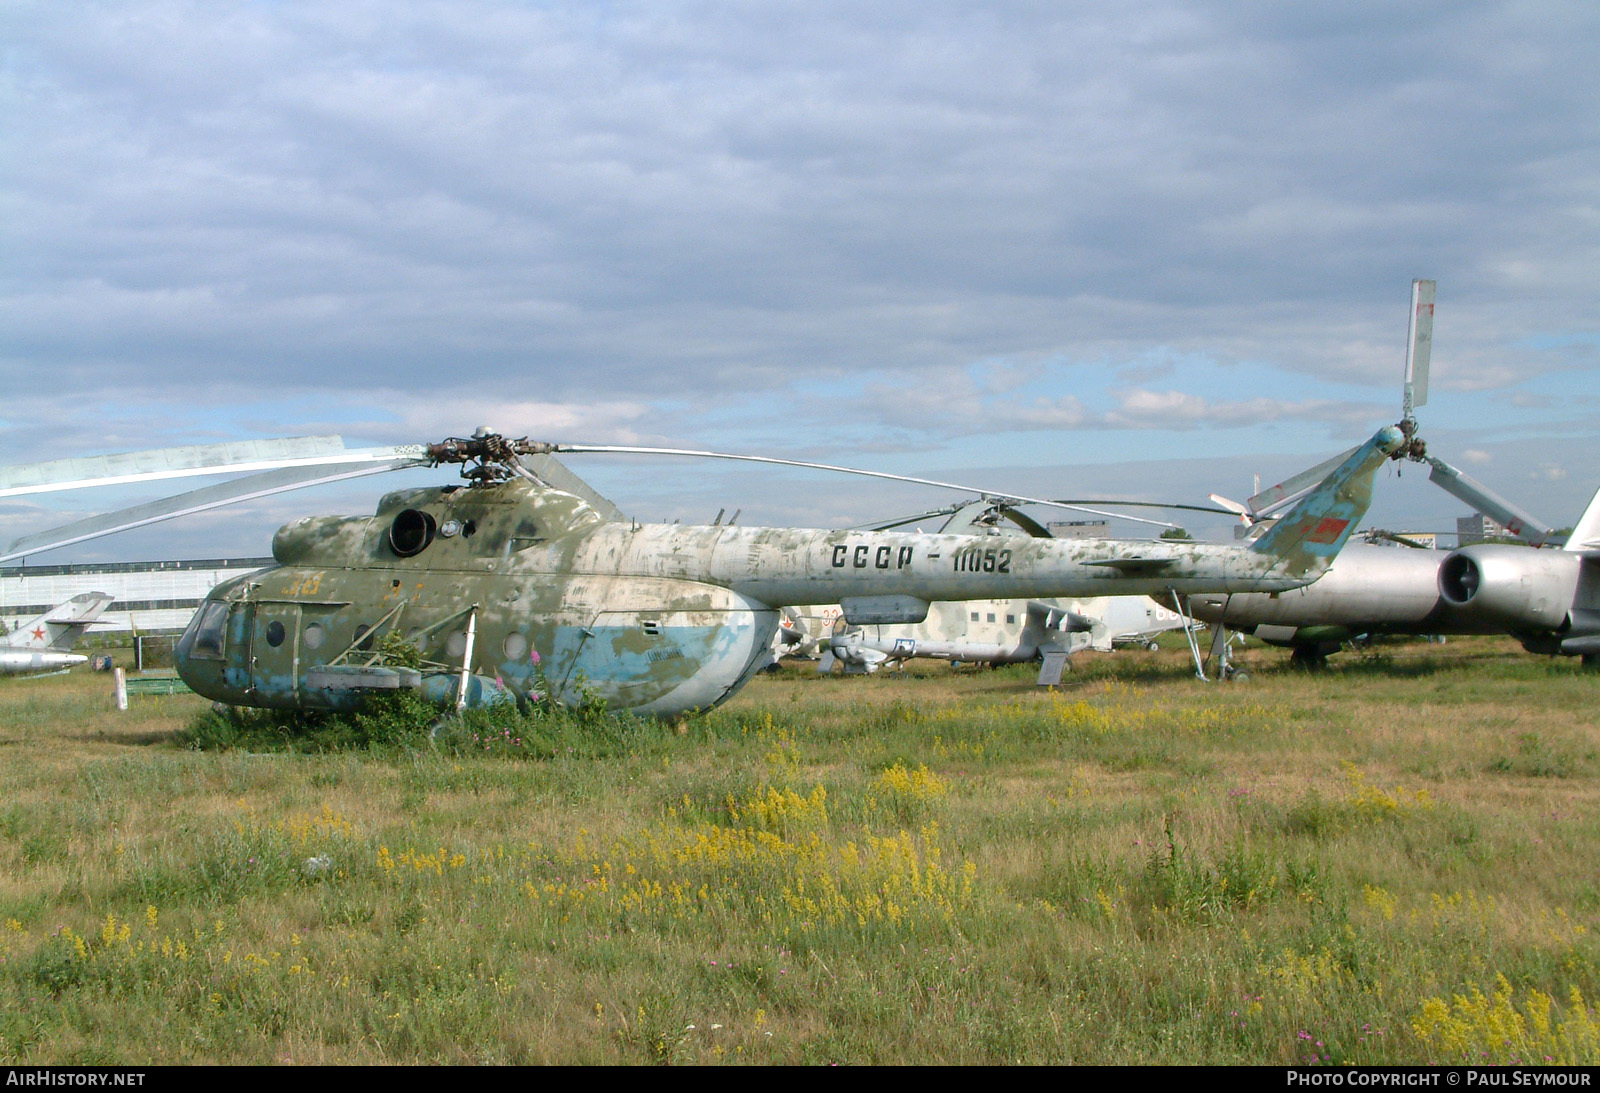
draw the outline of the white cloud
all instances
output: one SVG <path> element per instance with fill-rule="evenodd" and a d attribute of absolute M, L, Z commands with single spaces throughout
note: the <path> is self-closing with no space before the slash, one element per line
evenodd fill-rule
<path fill-rule="evenodd" d="M 463 432 L 483 418 L 516 430 L 520 419 L 594 439 L 826 436 L 838 455 L 889 445 L 943 446 L 989 432 L 1084 430 L 1133 452 L 1150 434 L 1245 429 L 1259 448 L 1279 443 L 1264 430 L 1307 421 L 1352 433 L 1397 407 L 1407 280 L 1440 279 L 1431 425 L 1508 393 L 1522 430 L 1547 430 L 1599 365 L 1589 295 L 1600 271 L 1595 41 L 1600 10 L 1542 5 L 1310 6 L 1146 0 L 1123 6 L 658 3 L 213 5 L 184 0 L 9 7 L 0 106 L 6 113 L 0 372 L 7 394 L 0 439 L 10 452 L 71 443 L 134 447 L 331 422 L 354 434 Z M 1194 381 L 1185 356 L 1253 367 L 1250 386 Z M 810 395 L 813 385 L 863 392 L 852 405 Z"/>

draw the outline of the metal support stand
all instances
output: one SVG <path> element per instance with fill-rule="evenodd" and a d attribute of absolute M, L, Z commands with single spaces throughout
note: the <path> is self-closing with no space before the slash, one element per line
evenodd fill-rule
<path fill-rule="evenodd" d="M 467 703 L 472 661 L 476 632 L 476 613 L 479 605 L 474 604 L 468 616 L 463 655 L 455 708 L 457 712 L 463 711 Z"/>
<path fill-rule="evenodd" d="M 1202 656 L 1194 629 L 1193 618 L 1189 610 L 1188 599 L 1173 589 L 1168 589 L 1173 605 L 1184 622 L 1183 630 L 1191 655 L 1197 677 L 1202 681 L 1211 682 L 1205 671 L 1204 664 L 1205 660 Z"/>

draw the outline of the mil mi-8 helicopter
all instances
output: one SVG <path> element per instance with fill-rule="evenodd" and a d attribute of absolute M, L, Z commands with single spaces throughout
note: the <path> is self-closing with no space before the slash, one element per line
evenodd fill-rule
<path fill-rule="evenodd" d="M 178 672 L 196 693 L 228 704 L 276 708 L 347 709 L 371 691 L 415 689 L 443 705 L 467 705 L 548 695 L 564 702 L 596 697 L 615 709 L 668 718 L 711 708 L 732 696 L 766 661 L 782 607 L 837 602 L 851 625 L 921 622 L 931 602 L 940 600 L 1287 590 L 1320 577 L 1368 506 L 1376 470 L 1407 443 L 1400 429 L 1389 425 L 1350 455 L 1265 534 L 1247 546 L 1180 541 L 997 539 L 966 535 L 717 526 L 649 525 L 615 518 L 528 468 L 557 452 L 603 450 L 508 439 L 490 432 L 428 446 L 424 462 L 461 464 L 468 484 L 397 491 L 382 498 L 373 516 L 311 517 L 285 525 L 272 541 L 277 566 L 218 586 L 201 606 L 173 652 Z M 412 645 L 416 657 L 393 655 L 395 636 Z"/>

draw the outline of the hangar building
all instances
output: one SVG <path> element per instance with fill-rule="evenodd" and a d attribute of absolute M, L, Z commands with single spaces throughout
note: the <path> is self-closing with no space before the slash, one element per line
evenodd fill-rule
<path fill-rule="evenodd" d="M 8 631 L 82 592 L 99 591 L 115 597 L 93 632 L 122 631 L 141 633 L 175 632 L 186 626 L 200 601 L 218 583 L 275 564 L 272 558 L 245 558 L 144 562 L 0 567 L 0 622 Z"/>

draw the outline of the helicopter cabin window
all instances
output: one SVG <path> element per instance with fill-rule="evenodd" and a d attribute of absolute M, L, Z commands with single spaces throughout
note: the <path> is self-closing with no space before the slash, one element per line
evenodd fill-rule
<path fill-rule="evenodd" d="M 507 635 L 502 644 L 502 648 L 506 657 L 511 660 L 520 660 L 528 653 L 529 645 L 526 636 L 519 632 L 513 631 Z"/>
<path fill-rule="evenodd" d="M 992 623 L 996 621 L 996 614 L 991 612 L 986 614 L 986 622 Z"/>
<path fill-rule="evenodd" d="M 979 621 L 980 616 L 978 611 L 971 611 L 970 614 L 970 621 L 975 622 Z"/>
<path fill-rule="evenodd" d="M 1016 621 L 1016 615 L 1007 613 L 1006 618 L 1006 624 L 1014 624 Z"/>
<path fill-rule="evenodd" d="M 267 644 L 274 648 L 281 646 L 286 636 L 286 630 L 284 624 L 278 620 L 273 620 L 267 625 L 265 633 Z"/>
<path fill-rule="evenodd" d="M 222 658 L 225 626 L 230 606 L 225 602 L 213 601 L 205 604 L 193 622 L 194 636 L 191 648 L 191 655 L 197 658 L 218 659 Z"/>
<path fill-rule="evenodd" d="M 313 650 L 320 648 L 326 640 L 326 630 L 320 623 L 311 623 L 304 628 L 304 643 L 307 648 Z"/>
<path fill-rule="evenodd" d="M 457 657 L 464 655 L 466 648 L 466 632 L 457 630 L 449 634 L 447 640 L 447 649 L 450 656 Z"/>

